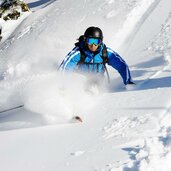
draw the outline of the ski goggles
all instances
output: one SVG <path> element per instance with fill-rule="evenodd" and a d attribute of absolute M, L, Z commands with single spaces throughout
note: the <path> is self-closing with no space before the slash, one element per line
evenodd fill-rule
<path fill-rule="evenodd" d="M 93 45 L 93 44 L 97 46 L 101 43 L 101 39 L 95 38 L 87 38 L 87 42 L 89 45 Z"/>

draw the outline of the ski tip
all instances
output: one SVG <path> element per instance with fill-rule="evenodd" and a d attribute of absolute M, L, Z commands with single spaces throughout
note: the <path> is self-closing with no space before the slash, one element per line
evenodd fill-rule
<path fill-rule="evenodd" d="M 83 119 L 82 121 L 81 117 L 77 116 L 74 116 L 73 119 L 80 122 L 83 122 Z"/>

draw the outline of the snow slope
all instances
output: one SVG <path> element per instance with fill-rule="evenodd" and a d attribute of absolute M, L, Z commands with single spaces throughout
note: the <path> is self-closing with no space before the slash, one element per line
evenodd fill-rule
<path fill-rule="evenodd" d="M 14 29 L 9 32 L 10 36 L 0 44 L 0 97 L 0 107 L 1 111 L 24 103 L 23 108 L 7 112 L 0 113 L 0 158 L 1 162 L 0 170 L 8 170 L 75 171 L 128 171 L 132 170 L 167 171 L 171 168 L 170 162 L 171 150 L 170 146 L 171 138 L 171 119 L 170 115 L 171 105 L 170 101 L 171 97 L 171 53 L 170 46 L 171 38 L 170 31 L 171 27 L 170 0 L 118 0 L 97 0 L 93 2 L 89 0 L 81 1 L 76 0 L 72 2 L 67 0 L 61 1 L 39 1 L 27 0 L 33 12 Z M 137 84 L 135 88 L 126 90 L 117 73 L 110 68 L 111 85 L 104 85 L 104 91 L 96 95 L 96 87 L 92 87 L 93 93 L 85 91 L 86 79 L 82 76 L 76 74 L 72 75 L 62 75 L 57 72 L 57 68 L 64 57 L 72 47 L 79 35 L 83 34 L 86 28 L 92 25 L 100 26 L 104 32 L 106 44 L 119 52 L 129 64 L 134 79 Z M 70 122 L 73 115 L 79 114 L 83 119 L 83 123 L 76 123 Z"/>

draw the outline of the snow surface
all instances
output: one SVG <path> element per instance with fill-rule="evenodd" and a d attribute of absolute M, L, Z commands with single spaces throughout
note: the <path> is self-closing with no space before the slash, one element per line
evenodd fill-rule
<path fill-rule="evenodd" d="M 36 170 L 45 171 L 139 171 L 167 171 L 171 170 L 170 160 L 171 156 L 171 74 L 171 0 L 99 0 L 51 1 L 43 0 L 39 1 L 31 0 L 26 0 L 32 12 L 23 14 L 18 21 L 1 22 L 3 39 L 0 45 L 0 111 L 23 104 L 24 107 L 11 111 L 0 113 L 0 159 L 1 163 L 0 170 L 6 171 L 11 170 L 24 171 Z M 108 67 L 112 84 L 108 85 L 106 79 L 102 85 L 100 91 L 87 80 L 84 76 L 76 74 L 64 74 L 58 73 L 58 68 L 61 61 L 72 48 L 79 35 L 83 34 L 86 28 L 93 25 L 101 27 L 104 33 L 104 42 L 119 53 L 126 60 L 130 67 L 133 78 L 136 83 L 135 87 L 124 87 L 120 77 L 112 68 Z M 83 123 L 73 121 L 71 117 L 78 115 L 83 119 Z"/>

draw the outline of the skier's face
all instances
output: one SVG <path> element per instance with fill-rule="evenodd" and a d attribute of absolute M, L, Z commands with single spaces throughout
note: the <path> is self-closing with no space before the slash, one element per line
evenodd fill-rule
<path fill-rule="evenodd" d="M 92 44 L 93 45 L 88 44 L 88 49 L 92 52 L 96 52 L 98 48 L 98 45 Z"/>
<path fill-rule="evenodd" d="M 101 39 L 97 38 L 93 38 L 89 37 L 88 39 L 87 37 L 87 41 L 88 49 L 92 52 L 98 51 L 97 50 L 98 48 L 101 43 Z"/>

